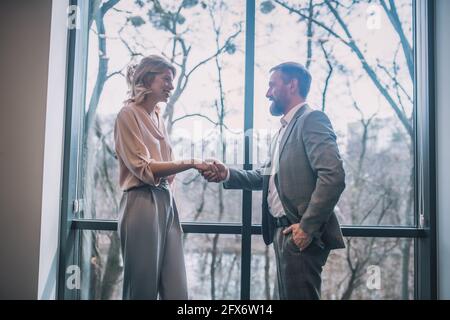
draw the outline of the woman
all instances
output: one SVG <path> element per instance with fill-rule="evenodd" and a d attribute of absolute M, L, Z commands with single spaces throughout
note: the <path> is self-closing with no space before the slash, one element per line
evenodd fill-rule
<path fill-rule="evenodd" d="M 158 299 L 158 293 L 161 299 L 188 299 L 185 266 L 182 244 L 182 233 L 177 210 L 170 188 L 175 174 L 193 168 L 201 171 L 214 170 L 214 166 L 194 159 L 174 161 L 167 134 L 157 106 L 158 102 L 167 102 L 171 92 L 174 88 L 172 83 L 176 72 L 175 68 L 162 57 L 152 55 L 142 59 L 140 63 L 128 69 L 127 80 L 131 93 L 131 97 L 118 114 L 115 125 L 115 146 L 120 168 L 120 186 L 124 191 L 120 205 L 119 232 L 124 263 L 123 299 Z"/>

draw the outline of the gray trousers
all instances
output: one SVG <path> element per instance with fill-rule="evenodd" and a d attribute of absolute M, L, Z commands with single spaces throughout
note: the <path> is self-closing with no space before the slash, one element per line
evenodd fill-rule
<path fill-rule="evenodd" d="M 124 264 L 123 299 L 157 299 L 159 294 L 160 299 L 169 300 L 188 299 L 186 274 L 182 240 L 182 231 L 175 203 L 167 186 L 159 187 L 152 187 L 148 186 L 130 190 L 124 193 L 120 203 L 119 234 Z"/>
<path fill-rule="evenodd" d="M 285 235 L 282 232 L 285 227 L 280 227 L 276 229 L 274 236 L 274 247 L 277 265 L 277 282 L 280 300 L 319 300 L 321 295 L 321 275 L 322 269 L 327 260 L 330 250 L 320 248 L 313 241 L 305 250 L 301 251 L 292 240 L 292 233 Z"/>

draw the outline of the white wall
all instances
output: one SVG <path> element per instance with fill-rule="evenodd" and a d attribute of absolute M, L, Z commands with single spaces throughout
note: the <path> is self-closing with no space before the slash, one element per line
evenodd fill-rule
<path fill-rule="evenodd" d="M 41 232 L 41 213 L 42 207 L 45 128 L 47 101 L 47 88 L 52 0 L 27 1 L 23 0 L 1 0 L 0 5 L 0 68 L 1 72 L 0 85 L 0 219 L 0 299 L 34 299 L 38 298 L 39 255 Z"/>
<path fill-rule="evenodd" d="M 436 60 L 436 75 L 437 129 L 436 133 L 437 139 L 437 148 L 438 204 L 438 254 L 439 260 L 438 264 L 439 270 L 438 276 L 439 286 L 439 295 L 440 299 L 450 299 L 450 124 L 450 37 L 449 33 L 450 29 L 450 0 L 438 0 L 436 3 L 436 52 L 435 56 Z"/>
<path fill-rule="evenodd" d="M 70 0 L 58 0 L 53 2 L 52 8 L 51 32 L 50 41 L 47 98 L 47 104 L 45 126 L 44 164 L 43 168 L 42 201 L 39 270 L 38 299 L 54 299 L 56 295 L 56 283 L 57 277 L 60 216 L 62 174 L 63 160 L 63 142 L 64 134 L 66 67 L 67 24 L 66 11 Z"/>

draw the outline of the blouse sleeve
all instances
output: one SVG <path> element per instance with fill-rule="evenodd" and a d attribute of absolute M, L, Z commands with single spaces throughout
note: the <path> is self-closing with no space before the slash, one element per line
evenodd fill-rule
<path fill-rule="evenodd" d="M 147 184 L 152 185 L 159 183 L 159 179 L 155 179 L 150 167 L 150 164 L 155 160 L 151 158 L 150 152 L 143 142 L 142 135 L 139 129 L 137 121 L 134 114 L 128 110 L 124 109 L 119 112 L 116 120 L 114 133 L 115 139 L 115 146 L 118 157 L 121 159 L 130 172 L 140 180 Z"/>

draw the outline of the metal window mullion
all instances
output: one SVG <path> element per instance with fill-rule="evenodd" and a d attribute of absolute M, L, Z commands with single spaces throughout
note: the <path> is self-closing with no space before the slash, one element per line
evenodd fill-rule
<path fill-rule="evenodd" d="M 417 207 L 416 218 L 419 218 L 419 227 L 425 229 L 428 236 L 415 240 L 415 299 L 437 299 L 437 253 L 436 230 L 436 191 L 435 146 L 435 108 L 434 73 L 434 1 L 414 1 L 414 10 L 415 44 L 414 48 L 415 58 L 415 109 L 416 139 L 415 143 L 416 155 L 416 173 Z"/>
<path fill-rule="evenodd" d="M 355 226 L 343 225 L 342 228 L 343 235 L 347 237 L 374 237 L 387 238 L 391 237 L 398 238 L 426 238 L 428 235 L 428 229 L 420 229 L 413 227 L 376 226 Z M 236 223 L 218 223 L 196 222 L 183 222 L 182 226 L 185 233 L 233 234 L 242 234 L 242 224 Z M 114 220 L 82 219 L 74 219 L 72 222 L 72 228 L 76 230 L 89 230 L 112 231 L 117 231 L 118 221 Z M 261 235 L 261 225 L 252 225 L 250 229 L 251 235 Z"/>
<path fill-rule="evenodd" d="M 244 170 L 252 170 L 252 138 L 254 99 L 254 58 L 255 36 L 255 0 L 246 0 L 246 23 L 245 46 L 245 78 L 244 129 L 245 133 L 244 138 Z M 251 259 L 252 214 L 252 191 L 243 191 L 242 214 L 242 233 L 241 256 L 241 299 L 246 300 L 250 299 L 250 281 Z"/>
<path fill-rule="evenodd" d="M 79 290 L 67 290 L 65 285 L 66 273 L 66 269 L 68 265 L 77 265 L 79 262 L 80 247 L 79 249 L 80 230 L 72 228 L 72 221 L 74 220 L 73 207 L 74 200 L 78 198 L 78 166 L 80 154 L 80 144 L 82 123 L 82 114 L 83 106 L 79 97 L 84 96 L 84 92 L 86 77 L 86 71 L 88 36 L 87 24 L 89 5 L 89 1 L 83 1 L 71 0 L 69 5 L 78 6 L 80 16 L 81 26 L 68 30 L 67 61 L 67 85 L 66 100 L 64 150 L 64 155 L 61 216 L 60 231 L 60 243 L 57 284 L 57 299 L 75 299 L 79 298 Z"/>

